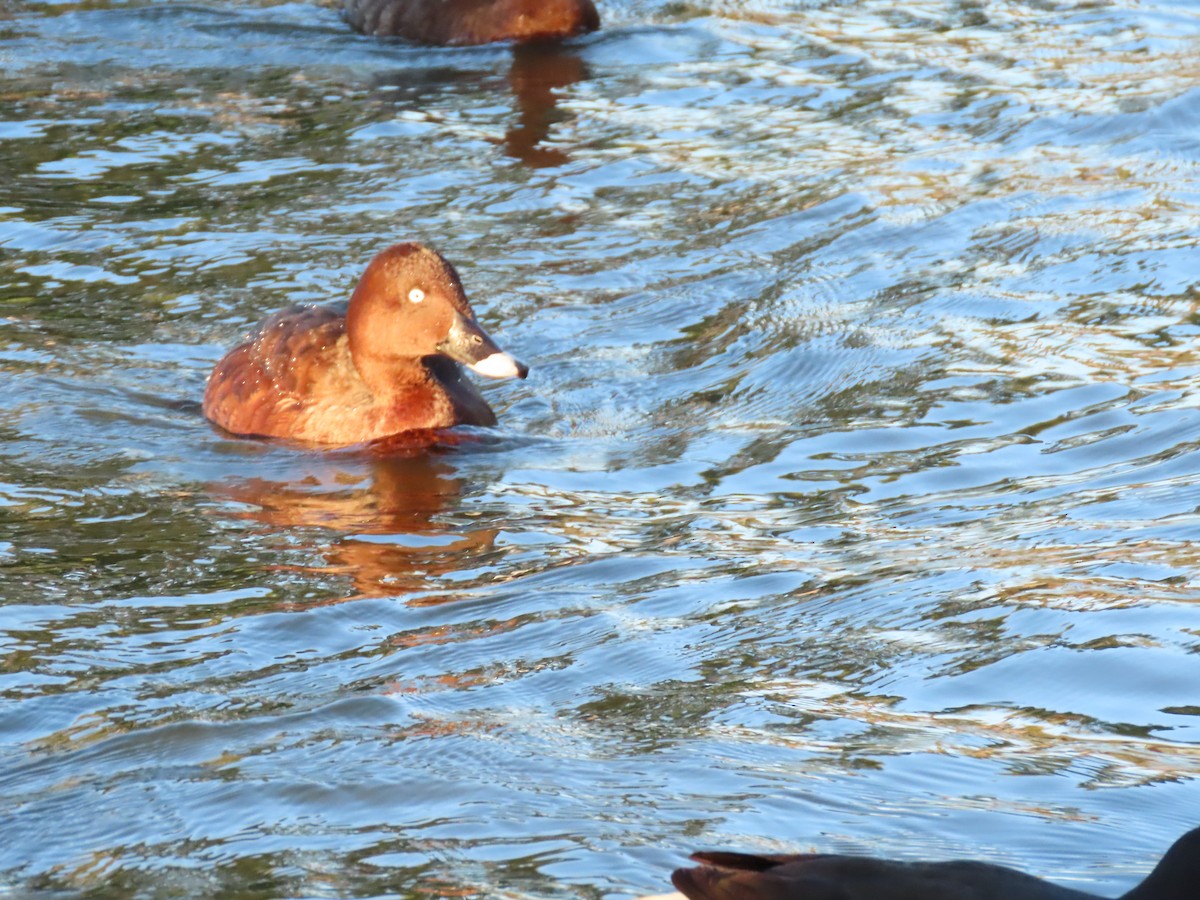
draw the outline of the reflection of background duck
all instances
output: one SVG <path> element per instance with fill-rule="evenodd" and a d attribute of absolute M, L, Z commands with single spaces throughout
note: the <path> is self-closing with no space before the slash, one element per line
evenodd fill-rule
<path fill-rule="evenodd" d="M 556 106 L 557 92 L 587 78 L 587 71 L 581 56 L 553 43 L 515 47 L 508 80 L 518 105 L 519 115 L 517 123 L 506 131 L 503 144 L 506 155 L 519 160 L 533 168 L 559 166 L 568 161 L 569 156 L 562 148 L 541 146 L 549 135 L 550 126 L 566 117 Z"/>
<path fill-rule="evenodd" d="M 466 45 L 505 41 L 530 41 L 562 39 L 599 28 L 598 13 L 590 0 L 344 0 L 344 15 L 350 26 L 363 33 L 380 36 L 396 36 L 423 43 L 446 45 Z"/>
<path fill-rule="evenodd" d="M 564 146 L 543 147 L 553 125 L 568 118 L 569 114 L 557 107 L 558 96 L 565 89 L 587 78 L 589 73 L 581 55 L 568 46 L 550 43 L 518 45 L 512 49 L 512 61 L 507 78 L 517 106 L 517 119 L 506 131 L 501 144 L 505 154 L 533 168 L 562 165 L 570 159 Z M 430 112 L 435 100 L 448 93 L 495 91 L 496 77 L 490 68 L 486 71 L 440 66 L 421 69 L 410 66 L 375 77 L 374 84 L 388 104 L 428 116 L 437 116 Z"/>
<path fill-rule="evenodd" d="M 344 575 L 352 580 L 355 590 L 347 599 L 392 596 L 428 591 L 447 573 L 481 566 L 481 558 L 493 551 L 496 529 L 468 529 L 438 520 L 440 514 L 458 503 L 462 485 L 447 462 L 425 451 L 410 454 L 373 457 L 319 457 L 315 463 L 321 467 L 294 481 L 278 482 L 255 478 L 212 485 L 213 493 L 248 506 L 239 516 L 281 529 L 321 528 L 336 535 L 329 544 L 314 538 L 314 547 L 326 558 L 326 565 L 279 567 L 312 575 Z M 427 596 L 412 600 L 415 605 L 431 605 L 456 598 Z"/>

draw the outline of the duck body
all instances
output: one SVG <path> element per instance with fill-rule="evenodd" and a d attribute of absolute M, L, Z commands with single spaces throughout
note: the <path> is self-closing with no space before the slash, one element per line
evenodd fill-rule
<path fill-rule="evenodd" d="M 375 256 L 348 302 L 294 307 L 273 314 L 259 324 L 247 340 L 226 354 L 215 366 L 206 387 L 202 410 L 211 421 L 235 435 L 282 438 L 305 443 L 340 446 L 369 442 L 408 432 L 444 429 L 459 425 L 494 426 L 496 416 L 474 385 L 463 375 L 459 362 L 491 377 L 524 377 L 528 369 L 496 346 L 475 320 L 454 268 L 437 253 L 418 244 L 399 244 Z"/>
<path fill-rule="evenodd" d="M 701 852 L 690 857 L 701 866 L 677 869 L 672 875 L 673 884 L 687 900 L 1096 900 L 1096 895 L 1057 885 L 1011 868 L 976 861 L 904 862 L 867 857 L 823 854 L 797 854 L 763 855 L 722 852 Z M 1196 900 L 1200 895 L 1200 829 L 1194 829 L 1177 840 L 1150 874 L 1120 900 Z"/>
<path fill-rule="evenodd" d="M 745 856 L 741 854 L 699 853 L 691 858 L 706 864 L 698 868 L 679 870 L 671 877 L 676 887 L 690 900 L 1095 900 L 1093 895 L 1060 887 L 1012 869 L 981 862 L 965 861 L 937 862 L 902 862 L 863 857 L 823 855 Z"/>
<path fill-rule="evenodd" d="M 599 28 L 599 16 L 591 0 L 344 0 L 343 15 L 351 26 L 362 33 L 379 36 L 396 36 L 422 43 L 438 45 L 472 45 L 503 41 L 525 42 L 563 39 Z"/>

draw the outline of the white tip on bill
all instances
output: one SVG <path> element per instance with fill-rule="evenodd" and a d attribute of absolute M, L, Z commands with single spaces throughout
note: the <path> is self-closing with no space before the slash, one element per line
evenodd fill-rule
<path fill-rule="evenodd" d="M 527 370 L 515 359 L 506 352 L 496 352 L 477 362 L 469 365 L 472 370 L 482 375 L 493 378 L 523 377 Z"/>

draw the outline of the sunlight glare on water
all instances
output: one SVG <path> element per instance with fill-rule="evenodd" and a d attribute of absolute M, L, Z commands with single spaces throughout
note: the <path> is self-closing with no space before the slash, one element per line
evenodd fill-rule
<path fill-rule="evenodd" d="M 1200 822 L 1196 577 L 1200 498 L 1196 264 L 1200 146 L 1200 13 L 1171 3 L 600 2 L 603 30 L 560 46 L 436 49 L 353 35 L 328 5 L 97 0 L 0 5 L 0 434 L 0 649 L 0 889 L 96 895 L 626 897 L 666 890 L 668 872 L 693 848 L 871 851 L 910 858 L 979 856 L 1110 896 L 1130 887 L 1178 833 Z M 530 379 L 481 385 L 501 424 L 423 454 L 312 452 L 217 434 L 197 405 L 211 365 L 261 317 L 290 303 L 344 298 L 375 251 L 403 238 L 427 241 L 454 261 L 484 327 L 531 368 Z"/>

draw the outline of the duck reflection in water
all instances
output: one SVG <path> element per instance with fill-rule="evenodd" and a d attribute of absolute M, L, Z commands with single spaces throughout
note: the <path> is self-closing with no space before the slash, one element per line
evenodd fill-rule
<path fill-rule="evenodd" d="M 309 457 L 315 467 L 294 481 L 278 482 L 255 478 L 217 483 L 209 488 L 216 495 L 245 506 L 236 516 L 301 536 L 305 529 L 318 530 L 313 546 L 325 559 L 323 566 L 277 565 L 272 568 L 315 576 L 346 576 L 353 584 L 353 593 L 336 601 L 415 594 L 409 605 L 433 605 L 458 599 L 457 595 L 434 594 L 443 575 L 481 566 L 493 555 L 497 529 L 468 527 L 442 521 L 441 515 L 458 504 L 462 487 L 449 463 L 423 446 L 410 449 L 384 444 L 366 454 Z"/>
<path fill-rule="evenodd" d="M 569 148 L 559 145 L 547 146 L 554 125 L 567 121 L 570 115 L 559 107 L 558 98 L 563 91 L 590 76 L 583 58 L 571 48 L 555 44 L 514 45 L 506 81 L 516 103 L 516 115 L 499 142 L 504 154 L 531 168 L 557 167 L 569 161 Z M 388 73 L 375 79 L 375 89 L 389 91 L 388 100 L 396 106 L 432 118 L 437 98 L 451 92 L 483 92 L 496 89 L 496 78 L 493 72 L 460 68 L 439 67 L 422 69 L 409 68 Z"/>
<path fill-rule="evenodd" d="M 557 107 L 557 93 L 589 76 L 584 63 L 578 54 L 560 46 L 550 45 L 527 45 L 514 48 L 513 61 L 508 74 L 508 81 L 518 104 L 518 120 L 506 132 L 502 146 L 506 155 L 519 160 L 531 168 L 556 167 L 569 161 L 568 153 L 560 147 L 543 146 L 554 124 L 566 120 L 567 114 Z"/>

